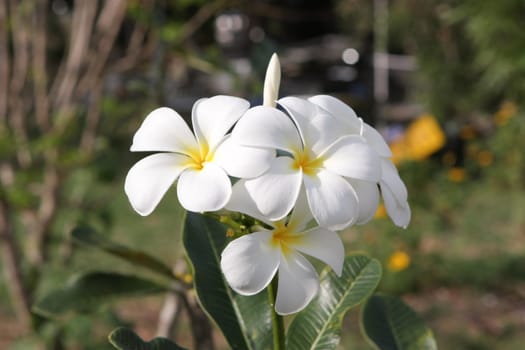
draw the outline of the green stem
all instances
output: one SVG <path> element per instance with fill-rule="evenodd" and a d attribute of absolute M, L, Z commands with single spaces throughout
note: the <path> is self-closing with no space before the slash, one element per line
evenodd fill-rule
<path fill-rule="evenodd" d="M 272 282 L 268 285 L 267 289 L 271 307 L 272 318 L 273 340 L 273 350 L 285 350 L 285 332 L 283 318 L 282 316 L 277 314 L 275 310 L 275 303 L 277 291 L 278 276 L 276 274 Z"/>

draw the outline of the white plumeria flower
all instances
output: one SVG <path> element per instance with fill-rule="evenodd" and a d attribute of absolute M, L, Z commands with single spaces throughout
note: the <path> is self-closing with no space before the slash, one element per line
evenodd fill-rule
<path fill-rule="evenodd" d="M 286 97 L 277 102 L 287 110 L 292 119 L 276 108 L 258 106 L 248 110 L 232 131 L 232 138 L 243 145 L 265 149 L 276 149 L 287 153 L 273 159 L 268 171 L 256 178 L 248 180 L 245 184 L 248 195 L 252 197 L 261 213 L 272 220 L 277 221 L 289 214 L 295 204 L 301 189 L 304 185 L 310 210 L 320 226 L 336 230 L 342 229 L 356 222 L 359 216 L 359 205 L 356 190 L 351 181 L 358 180 L 369 182 L 371 186 L 381 178 L 381 167 L 378 155 L 359 135 L 349 135 L 338 138 L 338 121 L 331 115 L 307 100 L 295 97 Z"/>
<path fill-rule="evenodd" d="M 266 288 L 278 270 L 278 283 L 275 307 L 277 313 L 283 315 L 299 312 L 315 297 L 319 289 L 319 279 L 316 271 L 312 264 L 300 253 L 304 253 L 322 261 L 329 265 L 339 277 L 342 272 L 344 257 L 344 246 L 337 233 L 321 227 L 306 229 L 306 225 L 312 218 L 303 193 L 290 217 L 289 221 L 282 220 L 274 222 L 260 213 L 247 191 L 244 180 L 240 180 L 237 184 L 228 206 L 229 209 L 246 213 L 268 224 L 272 229 L 262 228 L 258 231 L 238 238 L 229 243 L 223 251 L 221 258 L 221 268 L 228 284 L 238 293 L 244 295 L 254 295 Z"/>
<path fill-rule="evenodd" d="M 379 184 L 387 212 L 396 225 L 405 228 L 408 226 L 411 216 L 411 211 L 407 200 L 408 196 L 406 187 L 401 179 L 397 170 L 393 163 L 390 159 L 392 155 L 391 151 L 384 139 L 379 132 L 369 125 L 363 122 L 349 106 L 336 98 L 326 95 L 318 95 L 310 98 L 308 100 L 335 116 L 339 121 L 340 126 L 338 128 L 340 135 L 349 134 L 361 135 L 366 141 L 379 155 L 381 159 L 381 164 L 382 174 Z M 373 216 L 374 206 L 373 202 L 380 200 L 378 196 L 376 189 L 370 188 L 366 189 L 362 195 L 357 194 L 361 202 L 367 201 L 369 210 L 367 215 L 365 210 L 363 210 L 363 222 L 368 221 L 364 218 Z"/>
<path fill-rule="evenodd" d="M 195 136 L 191 131 L 181 116 L 173 110 L 165 107 L 154 110 L 146 118 L 134 136 L 131 151 L 160 152 L 146 157 L 135 164 L 128 172 L 125 183 L 125 191 L 133 208 L 141 215 L 149 215 L 155 208 L 171 185 L 178 179 L 177 190 L 178 199 L 183 207 L 190 211 L 198 212 L 219 210 L 227 203 L 231 195 L 231 182 L 228 175 L 242 178 L 258 176 L 268 168 L 270 159 L 274 157 L 274 153 L 259 149 L 240 146 L 234 142 L 227 133 L 249 107 L 249 102 L 241 98 L 228 96 L 217 96 L 198 100 L 193 106 L 192 119 Z"/>

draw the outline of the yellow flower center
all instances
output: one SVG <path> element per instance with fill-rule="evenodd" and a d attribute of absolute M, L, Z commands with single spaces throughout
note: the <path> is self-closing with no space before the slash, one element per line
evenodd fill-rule
<path fill-rule="evenodd" d="M 323 164 L 323 158 L 316 158 L 312 159 L 306 152 L 296 152 L 294 159 L 293 168 L 296 170 L 302 169 L 303 173 L 310 175 L 314 175 Z"/>
<path fill-rule="evenodd" d="M 293 229 L 293 227 L 289 227 L 282 223 L 277 223 L 273 231 L 271 240 L 271 244 L 276 247 L 279 247 L 284 254 L 288 254 L 292 250 L 291 246 L 298 244 L 302 239 L 304 235 L 296 233 Z"/>
<path fill-rule="evenodd" d="M 191 149 L 186 152 L 191 158 L 189 161 L 191 167 L 197 170 L 201 170 L 206 162 L 212 161 L 214 156 L 214 152 L 209 150 L 209 146 L 205 143 L 199 144 L 199 149 Z"/>

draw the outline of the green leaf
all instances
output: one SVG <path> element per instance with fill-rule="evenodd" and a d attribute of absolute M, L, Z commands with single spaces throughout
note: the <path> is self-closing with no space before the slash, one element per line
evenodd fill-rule
<path fill-rule="evenodd" d="M 271 306 L 265 291 L 253 296 L 242 296 L 235 293 L 230 289 L 223 277 L 220 267 L 220 261 L 221 253 L 227 243 L 226 234 L 226 227 L 215 219 L 194 213 L 187 213 L 186 224 L 183 236 L 183 241 L 186 252 L 192 266 L 196 293 L 204 310 L 216 323 L 233 349 L 266 349 L 271 348 L 272 340 L 271 315 Z"/>
<path fill-rule="evenodd" d="M 120 350 L 187 350 L 168 339 L 158 337 L 148 342 L 144 342 L 135 332 L 127 328 L 120 327 L 112 331 L 108 337 L 111 344 L 116 348 Z"/>
<path fill-rule="evenodd" d="M 72 232 L 72 236 L 75 241 L 81 244 L 97 248 L 133 264 L 140 266 L 174 280 L 174 276 L 171 269 L 162 262 L 155 258 L 141 251 L 133 249 L 111 241 L 104 236 L 97 233 L 90 227 L 77 227 Z"/>
<path fill-rule="evenodd" d="M 148 295 L 165 291 L 167 289 L 151 281 L 134 276 L 124 275 L 116 273 L 96 272 L 91 273 L 83 274 L 72 277 L 66 284 L 66 285 L 51 292 L 44 297 L 33 306 L 33 311 L 45 317 L 54 317 L 63 315 L 69 312 L 79 312 L 86 313 L 94 311 L 99 306 L 117 298 Z"/>
<path fill-rule="evenodd" d="M 318 296 L 302 311 L 296 316 L 289 328 L 287 335 L 287 344 L 286 349 L 290 350 L 323 349 L 335 349 L 340 340 L 343 317 L 348 310 L 364 301 L 373 293 L 381 278 L 382 271 L 380 263 L 376 260 L 361 254 L 354 254 L 346 257 L 341 278 L 337 276 L 332 270 L 327 267 L 320 276 L 321 287 Z"/>
<path fill-rule="evenodd" d="M 364 306 L 361 312 L 361 327 L 368 339 L 377 349 L 384 350 L 436 350 L 437 346 L 431 330 L 427 327 L 421 318 L 407 305 L 397 297 L 377 294 L 371 297 Z"/>

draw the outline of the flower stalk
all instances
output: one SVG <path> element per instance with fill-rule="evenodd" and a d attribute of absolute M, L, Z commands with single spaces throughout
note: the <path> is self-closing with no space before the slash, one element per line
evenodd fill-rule
<path fill-rule="evenodd" d="M 283 317 L 276 312 L 274 305 L 275 305 L 277 293 L 278 275 L 276 274 L 273 279 L 271 283 L 267 286 L 267 291 L 270 302 L 271 308 L 272 325 L 273 341 L 273 350 L 285 350 L 285 333 Z"/>

